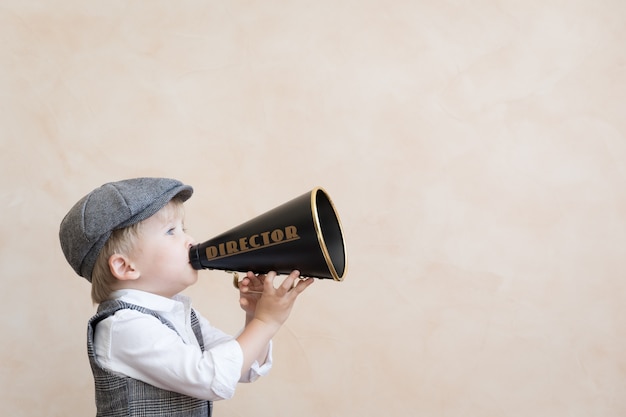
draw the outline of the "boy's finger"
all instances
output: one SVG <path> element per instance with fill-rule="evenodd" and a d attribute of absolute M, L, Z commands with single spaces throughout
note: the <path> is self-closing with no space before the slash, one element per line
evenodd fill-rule
<path fill-rule="evenodd" d="M 275 271 L 270 271 L 265 277 L 263 281 L 264 291 L 274 290 L 274 280 L 276 276 L 277 275 Z"/>
<path fill-rule="evenodd" d="M 297 270 L 293 270 L 281 284 L 281 288 L 287 292 L 291 290 L 294 286 L 294 284 L 295 280 L 299 278 L 300 274 L 301 273 Z"/>
<path fill-rule="evenodd" d="M 310 278 L 302 279 L 295 285 L 294 290 L 297 294 L 301 293 L 309 286 L 314 283 L 314 279 L 309 277 Z"/>

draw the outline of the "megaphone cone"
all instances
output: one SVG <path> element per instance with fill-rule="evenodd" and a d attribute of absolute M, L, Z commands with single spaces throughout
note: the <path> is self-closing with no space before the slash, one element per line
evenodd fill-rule
<path fill-rule="evenodd" d="M 318 187 L 230 230 L 202 243 L 192 246 L 189 253 L 191 266 L 196 269 L 216 269 L 234 272 L 247 272 L 264 273 L 275 271 L 280 274 L 287 274 L 296 269 L 300 271 L 301 276 L 343 281 L 347 266 L 347 257 L 341 224 L 334 206 L 327 193 L 322 188 Z"/>

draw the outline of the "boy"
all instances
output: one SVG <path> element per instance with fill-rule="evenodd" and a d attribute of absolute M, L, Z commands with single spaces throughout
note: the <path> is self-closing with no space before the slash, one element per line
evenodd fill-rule
<path fill-rule="evenodd" d="M 232 398 L 237 382 L 251 382 L 266 374 L 272 366 L 271 340 L 288 317 L 296 297 L 313 282 L 310 278 L 293 283 L 299 278 L 299 271 L 293 271 L 276 289 L 273 283 L 276 273 L 255 275 L 249 271 L 240 284 L 240 304 L 245 313 L 245 326 L 236 339 L 211 326 L 207 320 L 191 308 L 190 300 L 179 293 L 197 281 L 197 272 L 189 263 L 189 248 L 196 242 L 185 232 L 183 202 L 191 197 L 193 188 L 176 180 L 164 178 L 135 178 L 104 184 L 79 200 L 63 219 L 59 233 L 62 249 L 68 262 L 77 273 L 92 283 L 92 300 L 99 305 L 97 314 L 88 322 L 88 355 L 94 378 L 98 416 L 211 416 L 212 401 Z"/>

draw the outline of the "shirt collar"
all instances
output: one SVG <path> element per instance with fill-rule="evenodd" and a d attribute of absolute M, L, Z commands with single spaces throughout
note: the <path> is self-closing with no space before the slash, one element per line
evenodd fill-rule
<path fill-rule="evenodd" d="M 111 294 L 111 298 L 116 299 L 133 304 L 138 305 L 151 310 L 163 312 L 171 312 L 182 307 L 186 310 L 190 307 L 190 300 L 188 297 L 181 295 L 177 295 L 171 298 L 164 297 L 156 294 L 134 289 L 125 289 L 115 291 Z"/>

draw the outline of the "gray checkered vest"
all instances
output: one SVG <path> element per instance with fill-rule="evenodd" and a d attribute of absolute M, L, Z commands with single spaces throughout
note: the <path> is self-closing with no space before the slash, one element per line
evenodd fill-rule
<path fill-rule="evenodd" d="M 93 340 L 95 327 L 100 321 L 122 309 L 132 309 L 155 317 L 176 332 L 174 326 L 156 312 L 142 307 L 117 300 L 112 300 L 101 303 L 96 314 L 88 322 L 88 355 L 94 378 L 97 413 L 97 417 L 206 417 L 212 415 L 212 403 L 170 391 L 164 390 L 135 379 L 115 374 L 100 366 L 95 356 Z M 204 351 L 203 338 L 196 314 L 192 309 L 191 316 L 192 328 L 202 350 Z"/>

